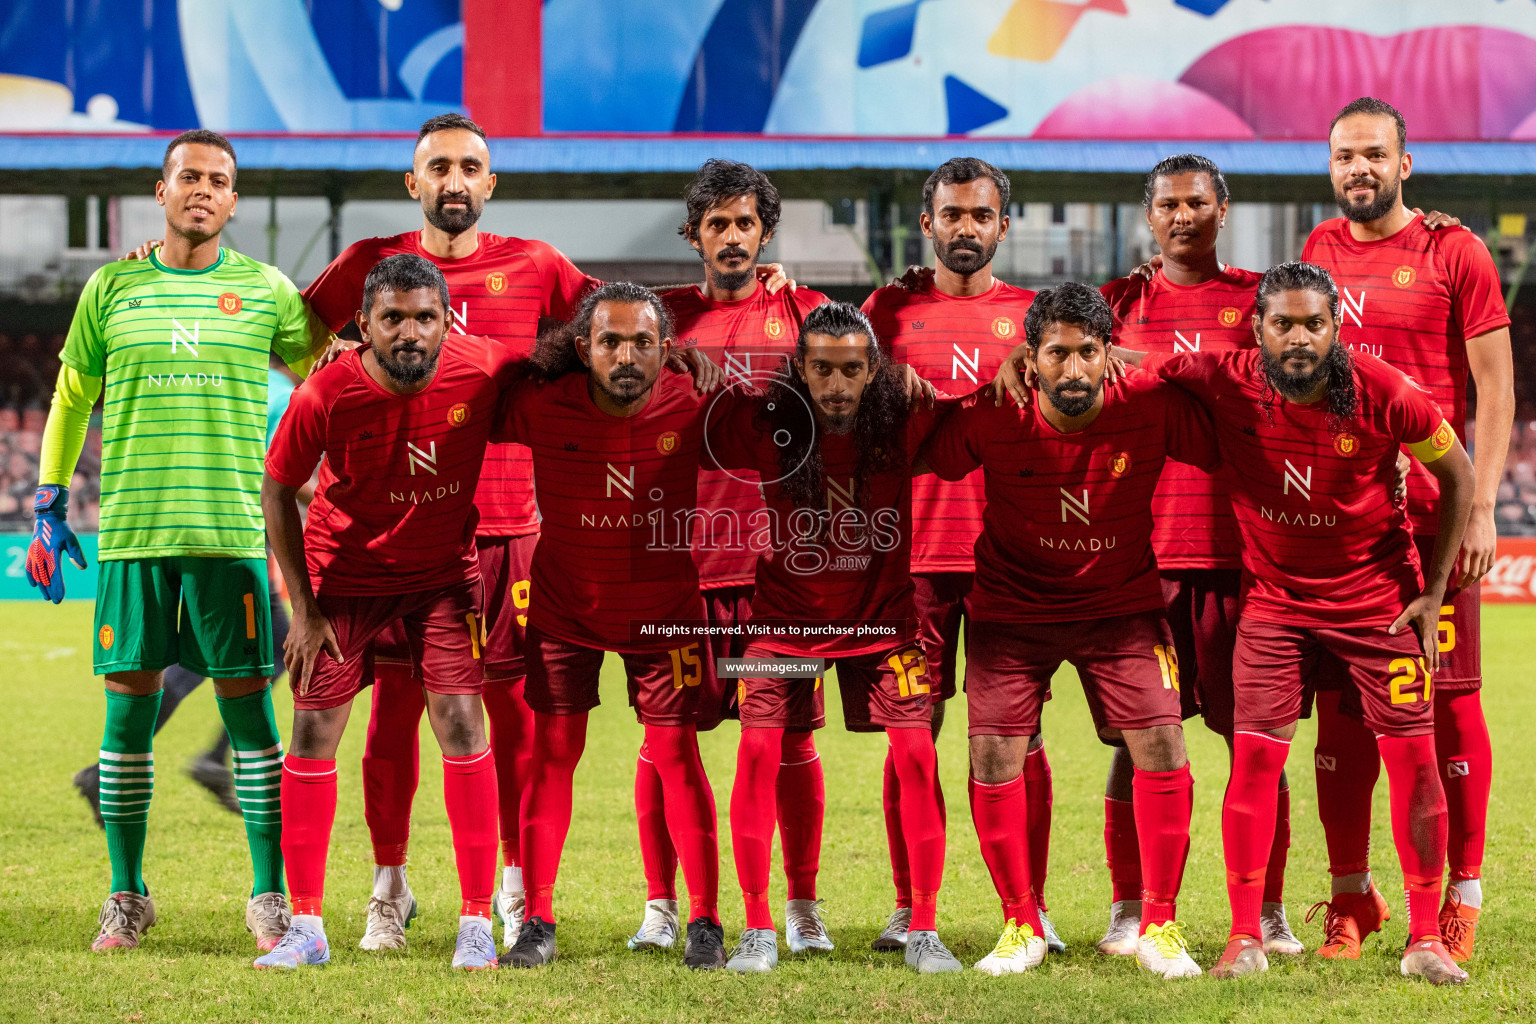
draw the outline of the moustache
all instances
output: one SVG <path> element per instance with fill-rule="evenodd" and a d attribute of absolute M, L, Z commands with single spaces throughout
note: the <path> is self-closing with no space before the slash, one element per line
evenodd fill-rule
<path fill-rule="evenodd" d="M 644 380 L 644 374 L 636 368 L 620 366 L 609 373 L 609 381 L 616 381 L 624 379 L 631 379 Z"/>
<path fill-rule="evenodd" d="M 716 259 L 721 261 L 734 258 L 749 259 L 750 255 L 745 249 L 737 247 L 729 247 L 720 251 L 717 255 Z"/>
<path fill-rule="evenodd" d="M 967 239 L 956 239 L 947 246 L 948 250 L 952 253 L 958 250 L 970 252 L 980 255 L 984 252 L 983 247 L 977 242 Z"/>
<path fill-rule="evenodd" d="M 437 205 L 440 209 L 449 203 L 460 203 L 468 207 L 472 205 L 471 197 L 466 193 L 445 193 L 440 195 L 437 201 Z"/>

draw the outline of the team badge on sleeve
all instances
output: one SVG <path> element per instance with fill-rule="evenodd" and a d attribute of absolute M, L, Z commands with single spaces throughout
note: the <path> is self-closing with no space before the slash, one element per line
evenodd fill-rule
<path fill-rule="evenodd" d="M 1335 451 L 1342 456 L 1353 456 L 1358 449 L 1359 443 L 1355 436 L 1347 432 L 1337 434 L 1334 440 Z"/>
<path fill-rule="evenodd" d="M 1221 325 L 1227 327 L 1232 327 L 1237 324 L 1241 316 L 1241 311 L 1236 307 L 1228 307 L 1221 309 L 1218 315 L 1218 320 Z"/>
<path fill-rule="evenodd" d="M 500 271 L 492 271 L 486 275 L 484 283 L 487 290 L 494 295 L 499 295 L 506 291 L 508 284 L 508 279 L 506 274 Z"/>
<path fill-rule="evenodd" d="M 1442 419 L 1439 425 L 1428 438 L 1408 445 L 1410 453 L 1423 464 L 1435 461 L 1444 455 L 1454 445 L 1456 438 L 1455 432 L 1448 422 Z"/>
<path fill-rule="evenodd" d="M 1109 468 L 1112 475 L 1116 477 L 1121 477 L 1130 469 L 1131 463 L 1131 459 L 1129 453 L 1124 451 L 1115 453 L 1110 457 Z"/>
<path fill-rule="evenodd" d="M 1000 339 L 1008 339 L 1014 337 L 1017 331 L 1014 321 L 1005 316 L 999 316 L 993 320 L 991 327 L 994 335 Z"/>
<path fill-rule="evenodd" d="M 1392 275 L 1392 282 L 1395 286 L 1405 289 L 1410 287 L 1415 282 L 1415 271 L 1411 266 L 1403 265 L 1396 268 Z"/>
<path fill-rule="evenodd" d="M 242 299 L 236 292 L 226 292 L 219 295 L 217 302 L 219 310 L 226 315 L 234 315 L 240 312 L 242 308 Z"/>
<path fill-rule="evenodd" d="M 448 410 L 447 419 L 450 425 L 454 427 L 459 427 L 465 424 L 469 420 L 471 412 L 469 404 L 464 403 L 457 403 Z"/>

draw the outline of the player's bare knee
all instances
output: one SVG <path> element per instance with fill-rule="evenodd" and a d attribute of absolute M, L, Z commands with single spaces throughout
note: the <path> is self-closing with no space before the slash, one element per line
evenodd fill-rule
<path fill-rule="evenodd" d="M 227 700 L 245 697 L 265 690 L 270 684 L 270 677 L 264 676 L 214 679 L 213 684 L 218 696 Z"/>
<path fill-rule="evenodd" d="M 1135 765 L 1145 771 L 1173 771 L 1182 767 L 1187 761 L 1181 726 L 1169 725 L 1137 730 L 1126 730 L 1124 734 L 1129 754 Z"/>
<path fill-rule="evenodd" d="M 1128 802 L 1133 799 L 1133 771 L 1134 763 L 1127 748 L 1117 745 L 1113 750 L 1106 785 L 1106 796 L 1114 800 Z"/>
<path fill-rule="evenodd" d="M 334 758 L 350 712 L 350 703 L 339 707 L 323 709 L 295 709 L 293 733 L 289 753 L 297 757 L 326 760 Z"/>
<path fill-rule="evenodd" d="M 111 692 L 136 696 L 146 696 L 159 692 L 163 687 L 163 671 L 129 671 L 109 673 L 105 676 L 105 688 Z"/>
<path fill-rule="evenodd" d="M 978 782 L 989 784 L 1001 784 L 1018 777 L 1023 772 L 1023 763 L 1029 744 L 1029 737 L 993 735 L 980 735 L 969 738 L 971 776 Z"/>
<path fill-rule="evenodd" d="M 430 721 L 440 747 L 445 755 L 461 757 L 478 753 L 487 746 L 482 705 L 477 694 L 435 694 L 429 693 L 427 702 Z"/>

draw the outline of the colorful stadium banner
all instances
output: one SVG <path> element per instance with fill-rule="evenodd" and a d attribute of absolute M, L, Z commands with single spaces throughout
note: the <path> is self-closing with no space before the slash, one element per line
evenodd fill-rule
<path fill-rule="evenodd" d="M 1536 4 L 1528 0 L 914 0 L 229 0 L 136 0 L 133 4 L 13 0 L 0 7 L 0 131 L 140 132 L 202 126 L 232 132 L 345 134 L 412 131 L 428 114 L 463 108 L 500 135 L 615 132 L 928 137 L 967 135 L 1041 139 L 1285 140 L 1321 138 L 1331 112 L 1355 96 L 1374 93 L 1402 108 L 1420 141 L 1536 140 Z"/>
<path fill-rule="evenodd" d="M 1492 603 L 1536 603 L 1536 537 L 1499 537 L 1495 565 L 1482 583 L 1482 601 Z"/>

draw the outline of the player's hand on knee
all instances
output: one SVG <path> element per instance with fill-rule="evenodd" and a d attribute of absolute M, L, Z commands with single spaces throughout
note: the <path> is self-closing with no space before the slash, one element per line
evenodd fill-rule
<path fill-rule="evenodd" d="M 34 507 L 35 518 L 33 538 L 27 550 L 25 563 L 28 580 L 31 585 L 41 589 L 44 597 L 57 605 L 65 595 L 65 586 L 59 556 L 61 552 L 80 569 L 86 568 L 86 561 L 77 537 L 67 523 L 68 488 L 55 485 L 44 485 L 37 488 Z"/>
<path fill-rule="evenodd" d="M 1426 592 L 1418 596 L 1405 607 L 1388 629 L 1389 634 L 1396 635 L 1406 627 L 1412 627 L 1419 638 L 1425 666 L 1432 672 L 1439 669 L 1439 623 L 1443 594 Z"/>

